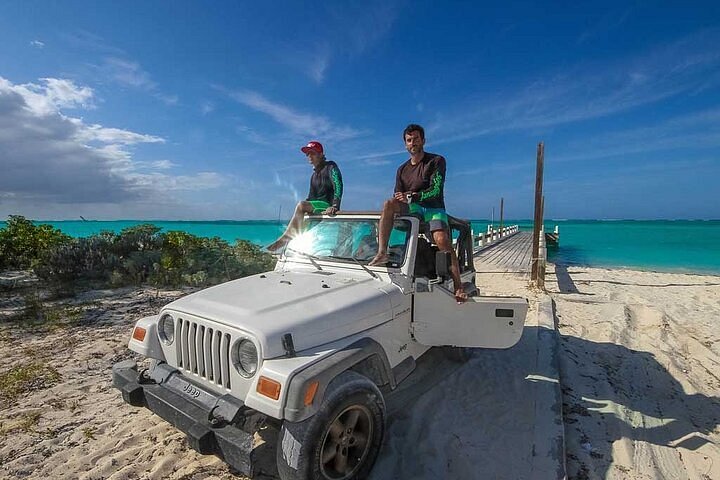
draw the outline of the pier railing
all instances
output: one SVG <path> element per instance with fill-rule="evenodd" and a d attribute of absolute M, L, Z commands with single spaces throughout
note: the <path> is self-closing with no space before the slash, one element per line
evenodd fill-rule
<path fill-rule="evenodd" d="M 514 225 L 496 229 L 489 225 L 486 232 L 475 236 L 473 232 L 473 251 L 476 252 L 483 249 L 519 232 L 519 225 Z"/>

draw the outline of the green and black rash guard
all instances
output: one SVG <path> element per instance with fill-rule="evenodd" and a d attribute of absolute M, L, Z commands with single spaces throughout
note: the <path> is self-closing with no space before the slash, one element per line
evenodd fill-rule
<path fill-rule="evenodd" d="M 446 161 L 441 155 L 425 152 L 422 160 L 415 165 L 412 164 L 410 159 L 398 168 L 396 176 L 395 192 L 416 192 L 412 200 L 426 208 L 445 208 L 444 199 L 444 185 L 446 170 Z"/>
<path fill-rule="evenodd" d="M 315 168 L 310 180 L 310 188 L 307 200 L 322 200 L 339 210 L 343 191 L 343 185 L 341 173 L 337 165 L 334 161 L 326 161 Z"/>

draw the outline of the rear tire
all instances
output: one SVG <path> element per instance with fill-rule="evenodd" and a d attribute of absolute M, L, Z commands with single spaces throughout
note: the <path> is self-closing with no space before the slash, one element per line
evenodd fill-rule
<path fill-rule="evenodd" d="M 320 409 L 311 417 L 301 422 L 284 421 L 278 438 L 277 453 L 277 468 L 282 480 L 308 480 L 312 479 L 335 480 L 352 480 L 365 478 L 372 469 L 381 445 L 384 433 L 385 409 L 384 400 L 377 386 L 365 376 L 347 370 L 336 378 L 328 386 Z"/>

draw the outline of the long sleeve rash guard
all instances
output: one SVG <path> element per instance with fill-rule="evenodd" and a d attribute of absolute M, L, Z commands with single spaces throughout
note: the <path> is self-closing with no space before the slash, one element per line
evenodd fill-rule
<path fill-rule="evenodd" d="M 425 208 L 445 208 L 444 199 L 444 185 L 446 170 L 446 161 L 441 155 L 425 152 L 422 160 L 413 166 L 410 159 L 398 168 L 396 176 L 395 192 L 414 192 L 413 201 L 418 203 Z"/>
<path fill-rule="evenodd" d="M 343 185 L 342 176 L 337 164 L 333 161 L 325 161 L 314 170 L 310 180 L 310 188 L 307 200 L 322 200 L 339 210 L 341 202 L 343 190 Z"/>

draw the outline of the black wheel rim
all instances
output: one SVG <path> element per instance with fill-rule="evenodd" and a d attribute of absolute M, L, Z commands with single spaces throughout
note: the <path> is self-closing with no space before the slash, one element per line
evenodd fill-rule
<path fill-rule="evenodd" d="M 326 430 L 320 449 L 320 469 L 325 478 L 336 480 L 351 478 L 360 468 L 367 457 L 372 443 L 373 433 L 373 426 L 372 415 L 369 409 L 363 405 L 353 405 L 346 408 L 335 417 Z"/>

